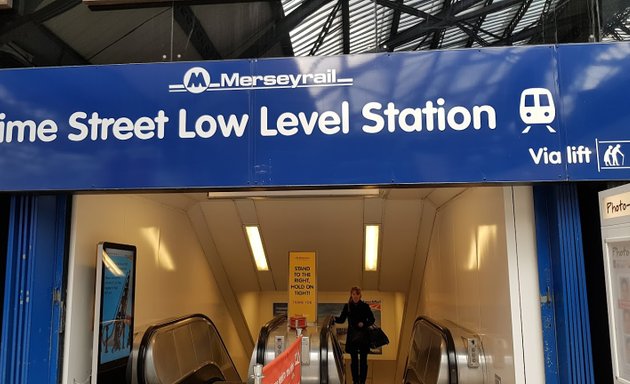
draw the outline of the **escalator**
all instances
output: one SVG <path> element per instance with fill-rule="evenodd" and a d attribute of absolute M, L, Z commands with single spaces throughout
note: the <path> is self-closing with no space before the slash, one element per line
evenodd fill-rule
<path fill-rule="evenodd" d="M 483 384 L 487 378 L 487 365 L 480 336 L 450 321 L 438 322 L 427 317 L 421 315 L 415 321 L 412 333 L 412 339 L 404 373 L 403 384 Z"/>
<path fill-rule="evenodd" d="M 239 384 L 243 383 L 231 358 L 216 328 L 210 319 L 203 315 L 197 314 L 155 323 L 137 334 L 127 368 L 127 384 L 203 384 L 222 383 Z M 345 369 L 342 349 L 337 339 L 333 316 L 328 316 L 319 324 L 302 329 L 301 384 L 343 384 L 345 380 Z M 247 383 L 254 383 L 253 373 L 255 365 L 259 364 L 264 366 L 272 361 L 298 338 L 297 331 L 288 327 L 286 315 L 281 315 L 274 318 L 262 327 L 250 363 Z"/>
<path fill-rule="evenodd" d="M 328 315 L 320 324 L 309 326 L 301 331 L 302 339 L 301 374 L 301 384 L 343 384 L 345 380 L 345 374 L 343 353 L 336 336 L 334 324 L 334 317 Z M 286 315 L 280 315 L 271 320 L 261 328 L 256 346 L 250 362 L 248 384 L 254 384 L 253 374 L 255 365 L 260 364 L 264 366 L 274 360 L 284 349 L 292 344 L 298 337 L 296 330 L 288 327 Z"/>
<path fill-rule="evenodd" d="M 182 384 L 243 383 L 231 358 L 215 326 L 209 318 L 203 315 L 196 314 L 161 322 L 150 326 L 143 332 L 138 333 L 127 368 L 127 383 L 134 384 L 158 384 L 175 383 Z"/>

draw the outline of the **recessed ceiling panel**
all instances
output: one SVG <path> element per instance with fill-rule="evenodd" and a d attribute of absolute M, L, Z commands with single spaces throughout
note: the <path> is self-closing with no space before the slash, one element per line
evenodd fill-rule
<path fill-rule="evenodd" d="M 416 199 L 412 200 L 387 200 L 385 203 L 382 228 L 383 235 L 380 268 L 380 282 L 379 287 L 380 291 L 407 292 L 411 278 L 421 279 L 422 276 L 411 277 L 412 273 L 419 235 L 419 229 L 421 209 L 421 200 Z"/>
<path fill-rule="evenodd" d="M 207 222 L 209 231 L 208 236 L 211 236 L 215 245 L 226 273 L 235 292 L 248 292 L 260 290 L 257 274 L 251 254 L 247 244 L 241 221 L 238 214 L 235 204 L 232 200 L 220 200 L 216 201 L 210 201 L 202 203 L 203 212 Z M 263 232 L 263 241 L 265 240 Z"/>
<path fill-rule="evenodd" d="M 256 208 L 271 267 L 278 290 L 287 290 L 288 255 L 290 251 L 316 251 L 317 257 L 319 291 L 346 291 L 351 285 L 361 284 L 363 228 L 363 198 L 282 199 L 256 200 Z"/>

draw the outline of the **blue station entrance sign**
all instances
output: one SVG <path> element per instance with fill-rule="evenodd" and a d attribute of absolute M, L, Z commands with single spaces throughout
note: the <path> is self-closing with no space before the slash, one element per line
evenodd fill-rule
<path fill-rule="evenodd" d="M 0 71 L 0 189 L 5 191 L 52 190 L 83 190 L 311 186 L 559 181 L 568 180 L 618 180 L 630 178 L 630 114 L 625 95 L 630 83 L 630 43 L 497 48 L 319 57 L 24 69 Z"/>

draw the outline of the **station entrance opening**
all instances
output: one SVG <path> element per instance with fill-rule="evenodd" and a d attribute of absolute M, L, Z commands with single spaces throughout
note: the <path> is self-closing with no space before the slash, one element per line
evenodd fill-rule
<path fill-rule="evenodd" d="M 135 323 L 137 328 L 187 313 L 203 313 L 213 319 L 242 378 L 248 377 L 250 360 L 261 327 L 285 308 L 288 296 L 288 254 L 293 251 L 314 251 L 317 258 L 317 286 L 318 316 L 338 315 L 353 285 L 362 286 L 364 300 L 370 303 L 381 327 L 390 335 L 390 343 L 370 355 L 370 378 L 372 383 L 391 382 L 404 374 L 414 321 L 422 314 L 439 320 L 448 319 L 479 334 L 490 366 L 483 365 L 484 374 L 511 382 L 518 376 L 525 356 L 531 358 L 530 365 L 542 360 L 540 329 L 540 312 L 537 308 L 537 279 L 532 198 L 531 187 L 494 186 L 463 186 L 451 187 L 278 190 L 269 191 L 76 194 L 73 201 L 70 304 L 92 300 L 95 244 L 107 240 L 135 245 L 138 249 Z M 65 369 L 69 379 L 79 380 L 90 358 L 81 350 L 91 332 L 92 307 L 70 305 L 69 321 L 74 325 L 66 346 Z M 268 270 L 258 270 L 247 242 L 245 226 L 258 226 L 267 258 Z M 364 256 L 366 225 L 379 225 L 377 269 L 367 272 Z M 343 344 L 343 324 L 338 324 L 339 336 Z M 538 375 L 545 377 L 540 365 Z"/>

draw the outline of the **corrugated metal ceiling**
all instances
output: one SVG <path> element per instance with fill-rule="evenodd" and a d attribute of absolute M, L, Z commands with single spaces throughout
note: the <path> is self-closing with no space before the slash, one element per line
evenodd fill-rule
<path fill-rule="evenodd" d="M 208 60 L 287 56 L 356 54 L 379 51 L 400 51 L 537 44 L 586 42 L 600 39 L 604 41 L 630 39 L 630 3 L 603 0 L 598 15 L 591 5 L 592 0 L 268 0 L 226 0 L 141 2 L 126 0 L 106 0 L 107 6 L 89 7 L 79 0 L 14 1 L 13 9 L 0 11 L 0 67 L 101 64 L 185 60 Z"/>

